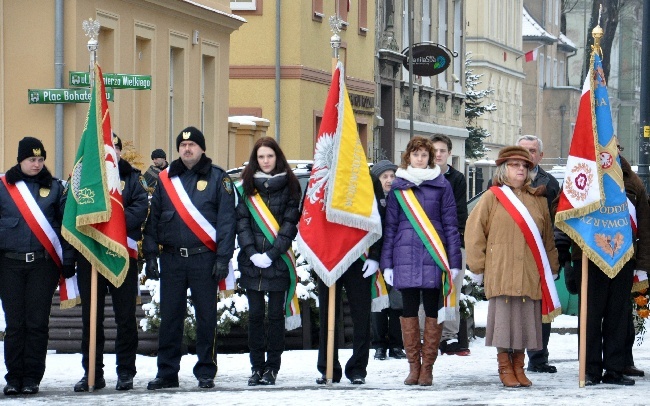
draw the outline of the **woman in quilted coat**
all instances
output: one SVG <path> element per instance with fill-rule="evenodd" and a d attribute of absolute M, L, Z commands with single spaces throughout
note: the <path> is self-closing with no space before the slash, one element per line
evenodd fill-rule
<path fill-rule="evenodd" d="M 404 384 L 427 386 L 432 385 L 432 368 L 437 357 L 443 325 L 438 324 L 438 303 L 443 283 L 443 269 L 448 269 L 452 280 L 461 267 L 460 236 L 458 231 L 455 199 L 451 186 L 434 162 L 434 154 L 432 142 L 424 137 L 416 136 L 408 143 L 387 200 L 387 204 L 381 264 L 386 281 L 403 293 L 403 316 L 400 320 L 404 345 L 410 369 Z M 426 317 L 423 343 L 421 343 L 418 313 L 421 297 Z"/>
<path fill-rule="evenodd" d="M 285 341 L 285 303 L 290 285 L 290 271 L 287 259 L 287 251 L 291 249 L 292 243 L 297 234 L 301 193 L 300 185 L 277 142 L 271 137 L 261 137 L 254 145 L 248 164 L 242 173 L 242 185 L 237 187 L 242 197 L 237 206 L 237 231 L 240 250 L 238 257 L 239 269 L 241 273 L 239 284 L 245 289 L 249 304 L 249 319 L 248 336 L 252 373 L 247 385 L 274 385 L 278 373 Z M 268 330 L 265 332 L 265 295 L 268 295 Z"/>

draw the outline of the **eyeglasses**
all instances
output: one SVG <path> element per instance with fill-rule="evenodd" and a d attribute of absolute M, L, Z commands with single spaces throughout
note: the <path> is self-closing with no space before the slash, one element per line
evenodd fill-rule
<path fill-rule="evenodd" d="M 517 162 L 508 162 L 510 163 L 506 163 L 506 165 L 512 168 L 519 168 L 528 169 L 529 167 L 527 163 Z"/>

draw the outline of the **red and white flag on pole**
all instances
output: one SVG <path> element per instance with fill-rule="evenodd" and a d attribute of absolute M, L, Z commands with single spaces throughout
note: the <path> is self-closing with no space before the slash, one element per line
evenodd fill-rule
<path fill-rule="evenodd" d="M 539 48 L 536 48 L 526 53 L 525 54 L 525 61 L 527 62 L 536 61 L 538 56 L 538 52 Z"/>
<path fill-rule="evenodd" d="M 315 146 L 314 162 L 304 202 L 297 240 L 299 251 L 327 286 L 331 286 L 371 245 L 381 237 L 381 221 L 363 146 L 360 141 L 354 115 L 344 81 L 343 65 L 339 62 L 334 72 Z"/>

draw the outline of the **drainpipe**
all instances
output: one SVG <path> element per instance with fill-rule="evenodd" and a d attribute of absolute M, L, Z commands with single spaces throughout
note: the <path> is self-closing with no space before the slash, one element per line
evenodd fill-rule
<path fill-rule="evenodd" d="M 281 15 L 281 1 L 277 0 L 276 3 L 276 39 L 275 72 L 275 130 L 274 128 L 275 135 L 275 139 L 280 145 L 280 129 L 281 107 L 280 87 L 281 77 L 280 49 Z"/>
<path fill-rule="evenodd" d="M 63 18 L 64 0 L 55 0 L 55 88 L 63 88 L 64 63 L 63 32 Z M 61 179 L 63 176 L 64 164 L 63 166 L 64 156 L 64 108 L 63 104 L 55 104 L 55 159 L 56 163 L 55 168 L 55 176 Z"/>

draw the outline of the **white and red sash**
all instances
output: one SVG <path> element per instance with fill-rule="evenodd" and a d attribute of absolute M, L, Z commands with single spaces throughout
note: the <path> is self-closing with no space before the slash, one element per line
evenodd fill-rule
<path fill-rule="evenodd" d="M 542 318 L 543 322 L 551 322 L 557 315 L 561 314 L 561 306 L 555 285 L 554 279 L 540 232 L 528 210 L 525 206 L 515 195 L 509 187 L 504 185 L 500 187 L 492 186 L 490 189 L 494 194 L 519 227 L 523 234 L 526 242 L 533 256 L 540 275 L 542 295 Z"/>
<path fill-rule="evenodd" d="M 211 250 L 216 252 L 217 248 L 216 237 L 217 233 L 216 230 L 194 205 L 182 185 L 180 180 L 177 175 L 170 179 L 168 175 L 169 167 L 159 173 L 159 179 L 170 199 L 174 207 L 183 221 L 194 234 Z"/>
<path fill-rule="evenodd" d="M 636 292 L 641 291 L 649 287 L 648 277 L 646 272 L 641 270 L 635 270 L 634 272 L 632 292 Z M 636 209 L 628 197 L 627 201 L 630 218 L 630 222 L 632 229 L 633 235 L 635 239 L 637 235 L 637 222 Z"/>
<path fill-rule="evenodd" d="M 56 264 L 59 269 L 62 269 L 63 256 L 61 243 L 56 233 L 48 221 L 32 195 L 24 181 L 20 181 L 13 185 L 7 182 L 6 177 L 2 175 L 2 180 L 6 188 L 23 217 L 31 230 Z"/>
<path fill-rule="evenodd" d="M 127 237 L 127 251 L 129 255 L 129 257 L 137 260 L 138 258 L 138 249 L 137 242 L 133 239 L 129 237 Z"/>

